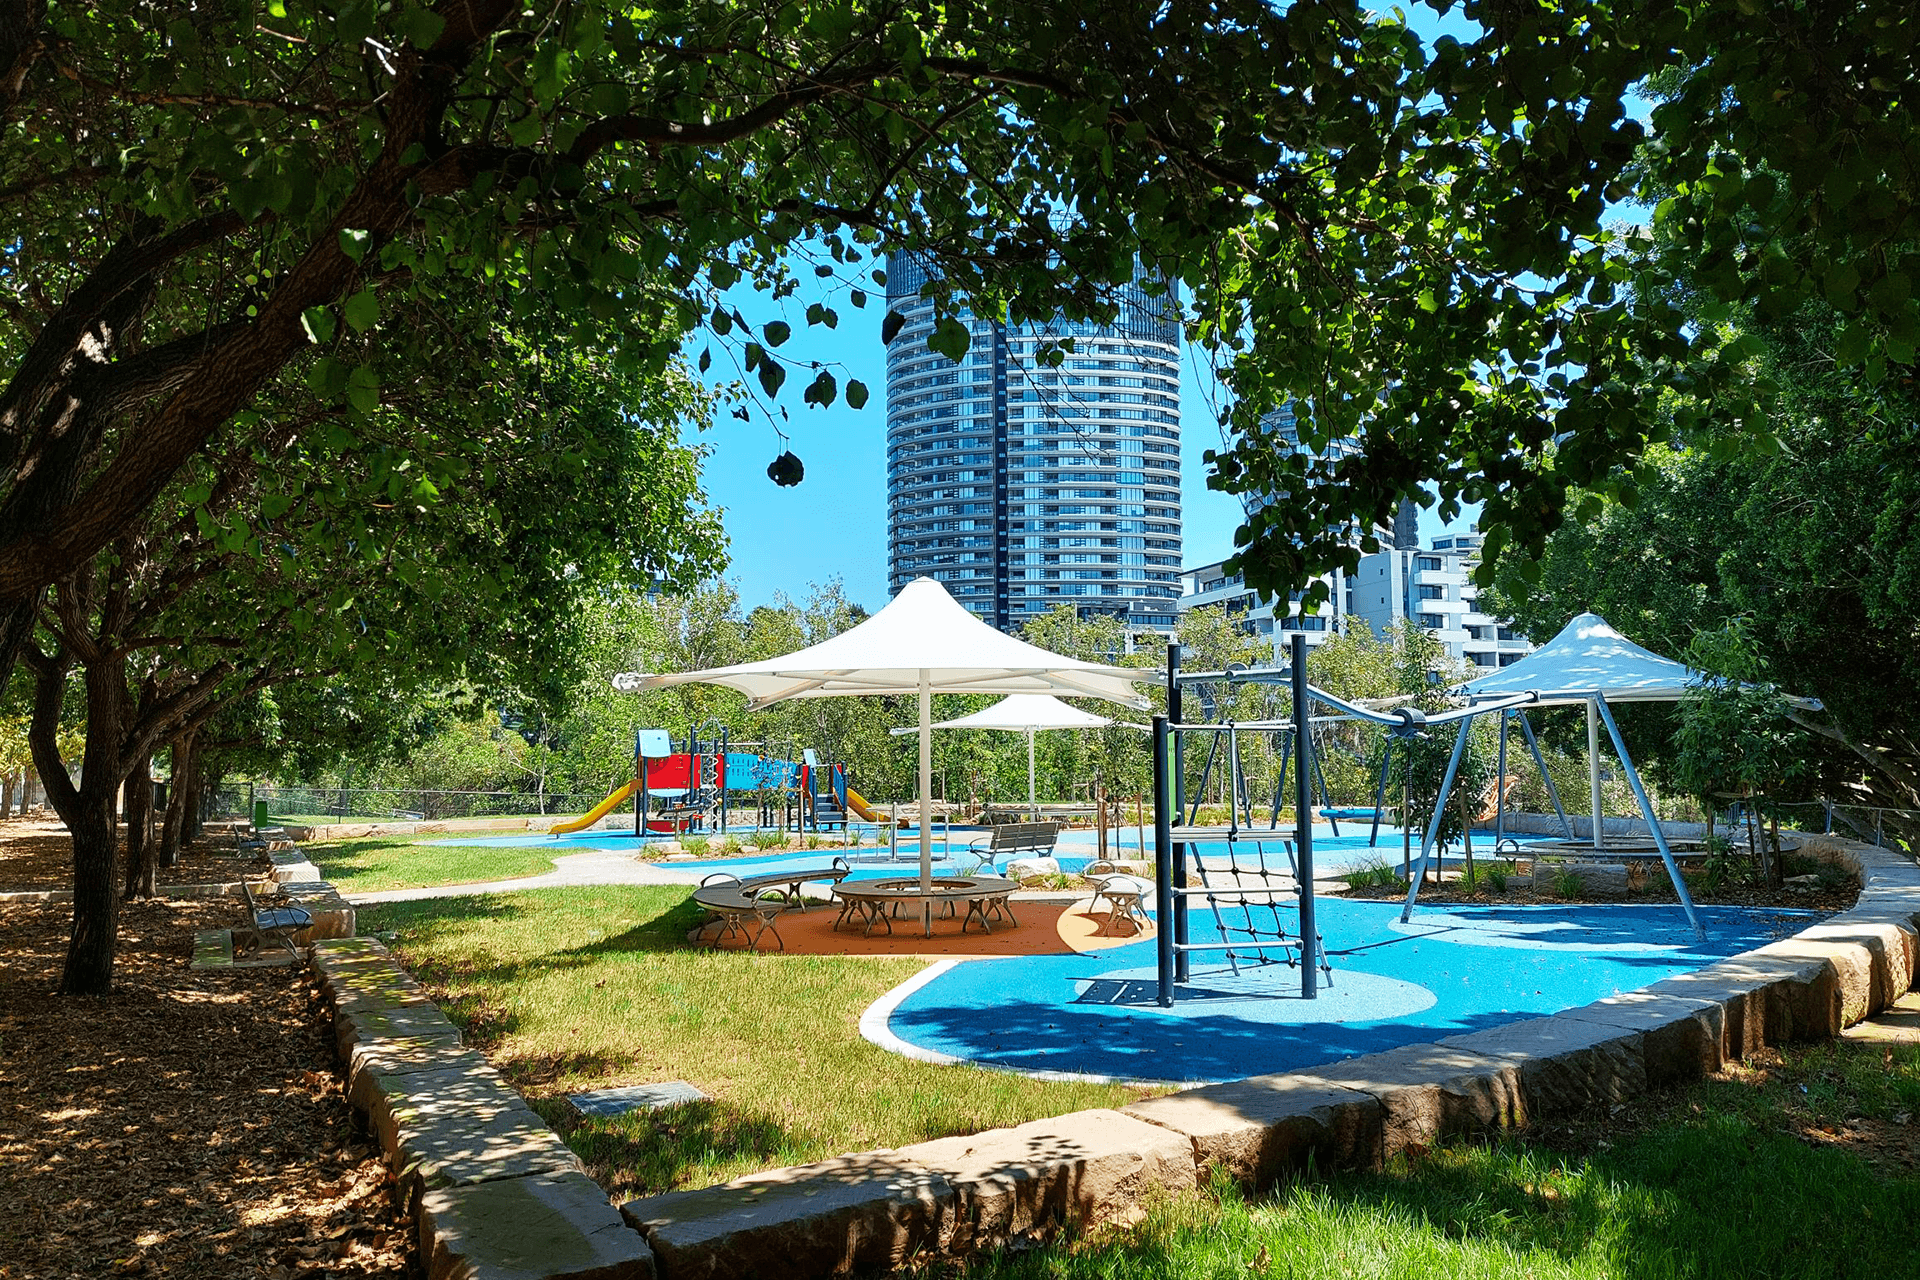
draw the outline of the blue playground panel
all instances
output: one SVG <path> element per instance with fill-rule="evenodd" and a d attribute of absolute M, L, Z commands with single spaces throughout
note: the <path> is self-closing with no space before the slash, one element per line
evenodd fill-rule
<path fill-rule="evenodd" d="M 1122 1079 L 1203 1082 L 1294 1070 L 1541 1016 L 1642 987 L 1796 932 L 1820 917 L 1815 912 L 1702 907 L 1709 939 L 1697 944 L 1676 906 L 1609 905 L 1417 908 L 1411 923 L 1398 924 L 1399 904 L 1322 897 L 1316 910 L 1334 975 L 1313 1002 L 1300 998 L 1300 970 L 1285 964 L 1243 965 L 1235 976 L 1217 953 L 1194 956 L 1192 975 L 1170 1010 L 1158 1006 L 1153 940 L 1087 954 L 979 959 L 959 962 L 904 998 L 888 1019 L 889 1032 L 910 1046 L 974 1063 L 1027 1072 L 1065 1072 Z M 1196 899 L 1190 919 L 1194 941 L 1218 940 L 1210 911 Z"/>

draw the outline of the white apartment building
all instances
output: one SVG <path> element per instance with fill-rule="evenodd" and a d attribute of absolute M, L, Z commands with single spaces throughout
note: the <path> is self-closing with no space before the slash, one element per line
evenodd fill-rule
<path fill-rule="evenodd" d="M 1182 594 L 1178 602 L 1181 613 L 1197 608 L 1219 606 L 1238 622 L 1242 630 L 1271 644 L 1276 658 L 1283 658 L 1290 633 L 1304 631 L 1309 647 L 1316 647 L 1344 628 L 1344 620 L 1351 611 L 1352 590 L 1344 572 L 1338 570 L 1320 579 L 1328 585 L 1331 598 L 1303 614 L 1297 593 L 1281 609 L 1277 600 L 1260 601 L 1238 573 L 1228 574 L 1222 560 L 1182 571 Z"/>
<path fill-rule="evenodd" d="M 1353 614 L 1382 638 L 1403 617 L 1435 635 L 1453 657 L 1487 668 L 1509 666 L 1536 647 L 1500 620 L 1478 611 L 1478 590 L 1470 578 L 1484 537 L 1477 532 L 1436 536 L 1429 547 L 1395 548 L 1364 557 L 1352 579 Z"/>

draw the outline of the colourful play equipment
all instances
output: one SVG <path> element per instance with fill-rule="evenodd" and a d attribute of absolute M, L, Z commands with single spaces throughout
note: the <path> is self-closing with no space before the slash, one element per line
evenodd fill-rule
<path fill-rule="evenodd" d="M 820 763 L 809 748 L 798 761 L 736 748 L 761 744 L 730 742 L 726 725 L 711 722 L 688 731 L 686 739 L 676 745 L 666 729 L 646 729 L 635 732 L 634 775 L 583 816 L 551 827 L 553 835 L 586 830 L 630 799 L 634 803 L 635 834 L 677 834 L 695 831 L 726 832 L 730 826 L 803 831 L 845 830 L 849 813 L 866 822 L 886 825 L 889 821 L 849 786 L 844 765 Z"/>

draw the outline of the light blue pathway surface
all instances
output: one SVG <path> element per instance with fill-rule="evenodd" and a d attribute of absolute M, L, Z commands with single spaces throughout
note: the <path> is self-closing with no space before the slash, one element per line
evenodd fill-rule
<path fill-rule="evenodd" d="M 1300 970 L 1287 965 L 1243 966 L 1236 977 L 1216 952 L 1195 957 L 1193 975 L 1171 1010 L 1158 1007 L 1153 940 L 1088 954 L 981 959 L 954 963 L 906 994 L 885 1018 L 885 1031 L 916 1051 L 1004 1068 L 1162 1081 L 1216 1081 L 1296 1069 L 1540 1016 L 1639 988 L 1800 930 L 1817 918 L 1814 912 L 1702 908 L 1709 941 L 1697 944 L 1676 906 L 1600 905 L 1420 908 L 1403 927 L 1397 903 L 1322 898 L 1317 915 L 1333 967 L 1333 984 L 1311 1002 L 1300 998 Z M 1210 913 L 1197 901 L 1191 917 L 1194 941 L 1217 939 Z"/>

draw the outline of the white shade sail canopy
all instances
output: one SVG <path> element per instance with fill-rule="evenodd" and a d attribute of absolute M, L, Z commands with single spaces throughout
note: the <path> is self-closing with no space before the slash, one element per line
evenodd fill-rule
<path fill-rule="evenodd" d="M 1059 694 L 1096 697 L 1143 709 L 1151 705 L 1135 684 L 1165 679 L 1155 671 L 1111 666 L 1064 657 L 998 632 L 959 605 L 936 580 L 921 577 L 906 585 L 884 609 L 846 632 L 783 657 L 695 672 L 653 675 L 627 673 L 614 677 L 614 688 L 631 693 L 693 682 L 714 683 L 739 690 L 749 696 L 748 710 L 760 709 L 789 699 L 849 696 L 918 695 L 920 889 L 931 891 L 931 697 L 932 693 Z M 921 899 L 925 926 L 931 932 L 931 898 Z"/>
<path fill-rule="evenodd" d="M 1489 699 L 1528 693 L 1537 693 L 1541 705 L 1578 705 L 1597 694 L 1610 702 L 1678 702 L 1707 678 L 1682 663 L 1657 654 L 1625 638 L 1600 616 L 1590 612 L 1577 615 L 1556 637 L 1516 663 L 1457 686 L 1453 692 L 1470 698 Z M 1798 706 L 1813 707 L 1820 705 L 1812 699 L 1788 698 Z"/>
<path fill-rule="evenodd" d="M 922 578 L 908 584 L 885 608 L 847 632 L 782 657 L 695 672 L 652 675 L 627 673 L 614 677 L 614 688 L 630 693 L 692 682 L 721 684 L 746 693 L 752 710 L 793 698 L 916 694 L 925 681 L 934 692 L 1002 694 L 1030 693 L 1096 697 L 1144 710 L 1149 704 L 1135 684 L 1160 682 L 1164 678 L 1154 670 L 1115 667 L 1061 656 L 996 631 L 957 603 L 937 581 Z"/>
<path fill-rule="evenodd" d="M 1070 705 L 1051 695 L 1015 694 L 973 714 L 932 724 L 934 729 L 961 729 L 1041 732 L 1060 729 L 1097 729 L 1121 722 Z M 894 735 L 915 732 L 915 726 L 892 729 Z"/>

